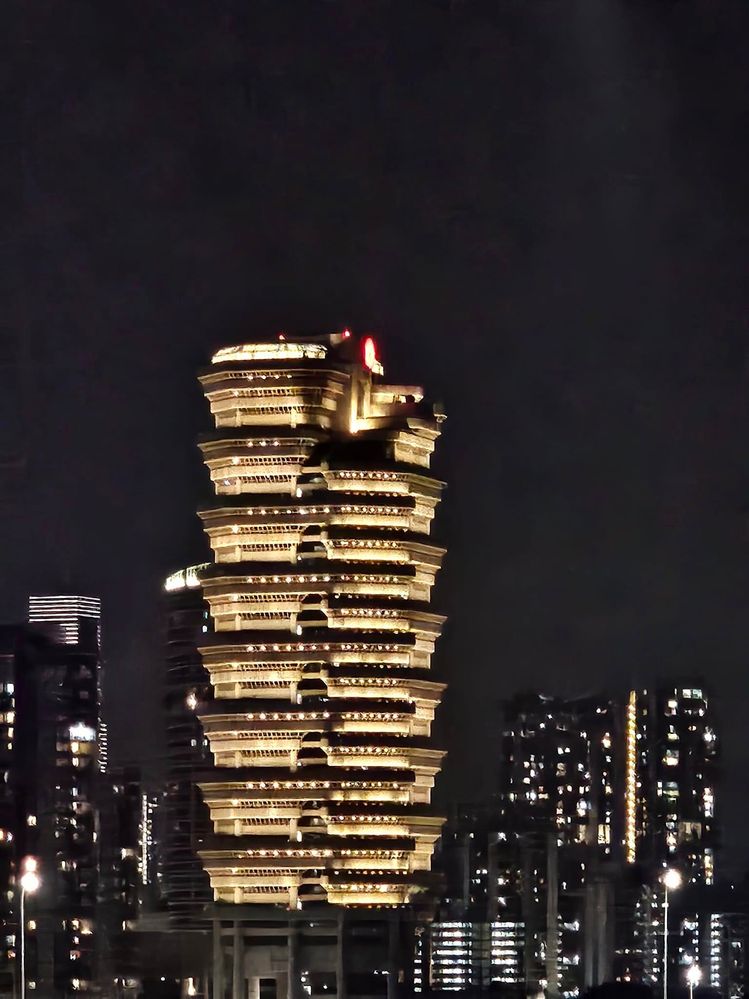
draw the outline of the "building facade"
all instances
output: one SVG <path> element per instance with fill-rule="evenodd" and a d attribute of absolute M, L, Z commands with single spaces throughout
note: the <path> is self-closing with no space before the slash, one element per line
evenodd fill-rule
<path fill-rule="evenodd" d="M 97 943 L 95 920 L 98 884 L 97 805 L 100 670 L 101 666 L 99 606 L 96 598 L 32 598 L 29 611 L 34 624 L 3 628 L 0 638 L 1 701 L 0 764 L 2 775 L 0 850 L 2 855 L 4 947 L 0 956 L 0 975 L 18 981 L 20 888 L 18 880 L 23 857 L 34 858 L 41 883 L 38 891 L 25 899 L 26 986 L 38 996 L 61 997 L 91 989 L 96 979 Z"/>
<path fill-rule="evenodd" d="M 525 925 L 518 863 L 520 854 L 507 844 L 507 836 L 499 831 L 501 825 L 495 801 L 490 807 L 463 805 L 454 808 L 443 830 L 433 864 L 440 877 L 440 895 L 434 918 L 419 933 L 413 991 L 430 993 L 485 991 L 523 992 L 524 988 Z"/>
<path fill-rule="evenodd" d="M 194 572 L 210 617 L 198 650 L 211 687 L 196 683 L 183 702 L 195 712 L 212 759 L 197 783 L 211 820 L 210 834 L 197 852 L 210 880 L 214 902 L 214 987 L 220 995 L 229 979 L 239 991 L 297 994 L 304 982 L 333 994 L 368 994 L 377 983 L 397 990 L 411 970 L 394 956 L 403 931 L 398 915 L 424 897 L 431 884 L 430 858 L 442 821 L 431 809 L 430 796 L 443 754 L 431 744 L 430 727 L 444 687 L 430 674 L 431 657 L 444 620 L 430 609 L 431 592 L 444 552 L 429 536 L 443 486 L 428 470 L 441 418 L 425 401 L 420 387 L 386 384 L 373 338 L 358 339 L 348 333 L 286 338 L 222 349 L 199 378 L 216 426 L 200 443 L 215 494 L 214 502 L 199 512 L 212 550 L 212 562 Z M 257 946 L 269 914 L 277 921 L 278 948 Z"/>
<path fill-rule="evenodd" d="M 716 789 L 719 757 L 716 725 L 704 682 L 698 679 L 679 683 L 659 684 L 650 690 L 630 691 L 626 706 L 625 842 L 627 863 L 641 862 L 655 867 L 672 866 L 679 870 L 687 883 L 711 885 L 715 882 L 716 818 Z"/>
<path fill-rule="evenodd" d="M 207 703 L 213 694 L 198 648 L 212 629 L 212 622 L 198 582 L 197 570 L 205 566 L 190 567 L 169 576 L 164 585 L 166 660 L 164 702 L 167 749 L 167 780 L 163 806 L 161 866 L 162 881 L 160 887 L 166 902 L 172 926 L 184 929 L 208 929 L 206 910 L 213 898 L 209 880 L 198 854 L 211 828 L 210 816 L 197 785 L 197 775 L 211 768 L 213 761 L 207 739 L 195 712 L 198 702 Z"/>
<path fill-rule="evenodd" d="M 712 708 L 702 682 L 691 680 L 629 691 L 619 698 L 606 695 L 569 699 L 535 694 L 519 695 L 506 704 L 498 814 L 488 829 L 466 811 L 443 833 L 440 857 L 458 856 L 447 864 L 439 919 L 421 937 L 419 976 L 425 990 L 454 991 L 505 989 L 572 998 L 605 981 L 659 985 L 663 975 L 664 870 L 674 868 L 682 877 L 685 898 L 701 898 L 699 905 L 680 906 L 680 891 L 671 897 L 669 979 L 683 985 L 686 965 L 697 960 L 711 986 L 726 996 L 733 996 L 743 956 L 740 934 L 745 924 L 741 911 L 705 906 L 715 877 L 718 742 Z M 493 933 L 498 945 L 483 946 Z"/>

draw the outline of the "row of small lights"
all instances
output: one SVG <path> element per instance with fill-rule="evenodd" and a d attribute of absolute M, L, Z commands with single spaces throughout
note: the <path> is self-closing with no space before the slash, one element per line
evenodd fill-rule
<path fill-rule="evenodd" d="M 402 575 L 384 574 L 357 574 L 337 573 L 332 576 L 328 574 L 322 575 L 289 575 L 282 577 L 277 575 L 269 576 L 248 576 L 244 578 L 246 584 L 253 585 L 284 582 L 288 584 L 296 583 L 363 582 L 386 583 L 396 584 L 402 581 Z M 215 577 L 204 582 L 204 586 L 208 583 L 212 585 L 218 584 L 224 577 Z M 237 598 L 236 593 L 233 598 Z"/>
<path fill-rule="evenodd" d="M 402 789 L 402 784 L 398 782 L 368 781 L 314 781 L 290 780 L 286 781 L 268 781 L 247 782 L 243 785 L 247 790 L 258 789 L 279 789 L 283 788 L 296 789 L 306 789 L 310 788 L 327 790 L 332 788 L 351 789 L 368 789 L 372 788 L 383 789 Z"/>
<path fill-rule="evenodd" d="M 216 674 L 215 683 L 235 682 L 230 678 L 235 671 L 245 675 L 244 683 L 280 683 L 286 685 L 298 677 L 321 678 L 338 685 L 361 679 L 362 684 L 370 682 L 379 684 L 378 678 L 371 676 L 370 671 L 395 670 L 408 670 L 412 668 L 400 663 L 360 662 L 353 664 L 349 662 L 336 662 L 306 663 L 297 661 L 279 662 L 275 661 L 215 662 L 208 660 L 204 664 L 211 674 Z M 329 671 L 344 670 L 362 670 L 364 674 L 361 678 L 353 678 L 336 676 Z M 396 680 L 395 684 L 415 682 L 432 684 L 436 682 L 419 678 L 408 677 Z M 305 674 L 303 670 L 310 665 L 318 665 L 318 671 Z M 270 677 L 258 677 L 268 672 L 272 673 Z M 224 678 L 223 673 L 229 674 Z"/>
<path fill-rule="evenodd" d="M 291 711 L 283 713 L 276 712 L 270 713 L 264 712 L 248 713 L 244 716 L 248 720 L 326 720 L 332 717 L 331 712 L 297 712 Z M 402 711 L 362 712 L 353 712 L 341 710 L 334 713 L 339 717 L 346 720 L 372 720 L 406 718 L 410 716 Z M 191 698 L 187 706 L 197 707 L 197 697 L 193 703 Z M 226 715 L 221 715 L 213 717 L 234 717 L 233 713 L 227 711 Z M 398 703 L 405 705 L 411 705 L 410 701 L 404 699 Z"/>
<path fill-rule="evenodd" d="M 281 849 L 247 849 L 244 854 L 249 857 L 307 857 L 326 858 L 333 857 L 366 858 L 385 858 L 406 859 L 411 851 L 378 849 L 322 849 L 292 848 Z"/>
<path fill-rule="evenodd" d="M 255 516 L 278 515 L 282 514 L 303 516 L 328 514 L 332 512 L 339 513 L 367 514 L 371 515 L 380 514 L 390 516 L 398 516 L 412 512 L 413 506 L 391 506 L 383 504 L 379 506 L 368 506 L 346 504 L 342 505 L 286 508 L 276 507 L 248 507 L 242 511 L 245 516 Z M 225 514 L 225 510 L 221 510 L 216 513 Z M 225 484 L 230 484 L 228 479 Z"/>
<path fill-rule="evenodd" d="M 329 644 L 331 643 L 320 644 L 314 643 L 310 644 L 302 643 L 264 645 L 246 645 L 246 652 L 284 651 L 289 652 L 329 651 L 358 652 L 362 651 L 371 652 L 397 652 L 402 650 L 398 644 L 353 643 Z"/>

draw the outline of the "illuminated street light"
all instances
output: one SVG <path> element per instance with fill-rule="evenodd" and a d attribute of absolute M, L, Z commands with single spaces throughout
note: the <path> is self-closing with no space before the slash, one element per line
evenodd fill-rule
<path fill-rule="evenodd" d="M 694 993 L 694 989 L 700 982 L 702 977 L 702 973 L 700 968 L 697 964 L 693 964 L 687 969 L 686 976 L 689 989 L 689 993 L 690 999 L 693 999 Z"/>
<path fill-rule="evenodd" d="M 40 886 L 41 882 L 37 870 L 37 862 L 35 858 L 31 857 L 26 857 L 22 863 L 22 874 L 19 882 L 23 893 L 28 894 L 32 894 L 36 892 Z"/>
<path fill-rule="evenodd" d="M 663 999 L 667 999 L 668 989 L 668 920 L 669 892 L 676 890 L 682 886 L 682 877 L 679 871 L 670 867 L 664 873 L 662 879 L 664 887 L 664 919 L 663 942 Z"/>
<path fill-rule="evenodd" d="M 671 891 L 676 890 L 681 887 L 683 879 L 679 871 L 670 867 L 665 872 L 663 876 L 663 882 L 667 890 Z"/>
<path fill-rule="evenodd" d="M 25 895 L 35 893 L 41 885 L 41 880 L 38 873 L 38 862 L 36 858 L 28 856 L 21 861 L 21 875 L 19 879 L 20 893 L 20 965 L 21 999 L 26 999 L 25 950 L 26 922 L 25 917 Z"/>

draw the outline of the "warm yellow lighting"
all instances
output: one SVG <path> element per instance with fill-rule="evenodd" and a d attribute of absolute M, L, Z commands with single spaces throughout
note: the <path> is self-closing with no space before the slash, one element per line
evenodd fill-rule
<path fill-rule="evenodd" d="M 184 690 L 185 705 L 196 713 L 213 757 L 213 767 L 198 783 L 220 845 L 200 852 L 215 898 L 222 903 L 286 905 L 290 910 L 317 901 L 364 907 L 404 906 L 422 889 L 442 820 L 427 810 L 443 754 L 426 743 L 445 686 L 430 679 L 431 656 L 445 619 L 429 611 L 429 600 L 445 550 L 430 543 L 429 534 L 443 485 L 428 473 L 441 419 L 428 415 L 421 387 L 384 384 L 374 341 L 358 344 L 338 334 L 303 343 L 286 334 L 271 342 L 233 345 L 214 354 L 214 368 L 199 377 L 218 432 L 206 437 L 200 447 L 218 500 L 200 513 L 215 562 L 173 574 L 165 583 L 169 593 L 195 588 L 210 612 L 200 653 L 213 689 L 212 699 Z"/>
<path fill-rule="evenodd" d="M 203 569 L 208 568 L 209 563 L 204 563 L 188 567 L 186 569 L 175 572 L 166 578 L 164 585 L 164 589 L 168 592 L 176 591 L 187 588 L 192 589 L 197 588 L 200 584 L 198 577 L 198 572 Z"/>
<path fill-rule="evenodd" d="M 327 349 L 323 344 L 309 343 L 296 343 L 285 341 L 280 341 L 276 343 L 256 343 L 239 345 L 223 348 L 213 355 L 211 363 L 216 364 L 233 361 L 256 361 L 263 360 L 278 361 L 308 359 L 324 359 L 327 354 Z"/>
<path fill-rule="evenodd" d="M 628 863 L 634 863 L 636 858 L 636 848 L 637 842 L 636 831 L 637 809 L 637 698 L 636 690 L 631 690 L 629 697 L 626 716 L 625 794 L 625 858 Z"/>

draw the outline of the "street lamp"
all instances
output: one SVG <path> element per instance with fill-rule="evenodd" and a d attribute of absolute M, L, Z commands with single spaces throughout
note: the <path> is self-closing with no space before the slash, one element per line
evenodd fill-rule
<path fill-rule="evenodd" d="M 677 890 L 682 884 L 682 877 L 678 870 L 670 868 L 664 872 L 662 880 L 664 887 L 664 919 L 663 942 L 663 999 L 667 999 L 668 989 L 668 921 L 669 891 Z"/>
<path fill-rule="evenodd" d="M 702 976 L 701 970 L 697 964 L 693 963 L 687 970 L 686 975 L 687 981 L 689 988 L 689 993 L 690 999 L 694 999 L 694 989 L 700 983 Z"/>
<path fill-rule="evenodd" d="M 26 999 L 25 954 L 25 935 L 26 931 L 25 910 L 25 894 L 33 894 L 39 889 L 41 882 L 38 872 L 38 860 L 33 857 L 25 857 L 21 862 L 20 893 L 20 969 L 21 991 L 20 999 Z"/>

